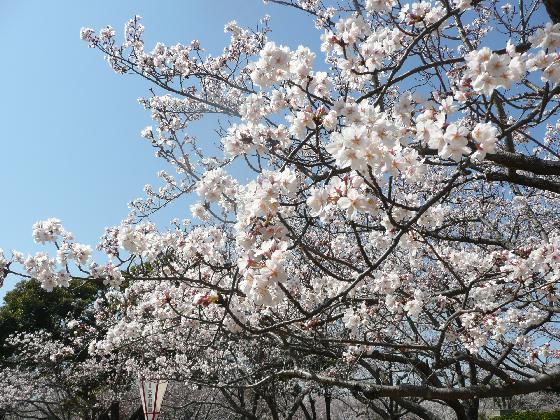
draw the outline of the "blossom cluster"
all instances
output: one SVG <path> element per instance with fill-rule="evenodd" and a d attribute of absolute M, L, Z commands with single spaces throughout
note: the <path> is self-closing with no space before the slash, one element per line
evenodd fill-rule
<path fill-rule="evenodd" d="M 439 389 L 441 378 L 463 377 L 467 364 L 474 377 L 498 378 L 506 385 L 521 377 L 533 377 L 537 371 L 547 372 L 560 361 L 553 344 L 539 348 L 538 343 L 558 338 L 551 325 L 558 322 L 560 285 L 560 233 L 557 226 L 560 125 L 549 121 L 558 117 L 560 24 L 534 25 L 529 12 L 517 35 L 508 30 L 488 36 L 490 24 L 503 25 L 502 13 L 472 1 L 399 3 L 392 0 L 360 0 L 351 12 L 315 1 L 291 0 L 287 3 L 312 14 L 321 30 L 321 53 L 302 46 L 293 49 L 268 39 L 267 20 L 258 31 L 243 29 L 235 21 L 225 25 L 231 41 L 221 55 L 205 57 L 199 41 L 145 50 L 142 25 L 137 17 L 125 25 L 125 42 L 120 46 L 111 27 L 98 32 L 82 29 L 81 38 L 107 55 L 110 65 L 118 72 L 138 72 L 165 92 L 140 100 L 154 121 L 141 134 L 175 173 L 159 172 L 161 188 L 145 187 L 146 198 L 132 202 L 133 213 L 121 224 L 107 230 L 97 248 L 108 256 L 106 264 L 92 262 L 92 248 L 75 243 L 56 218 L 37 223 L 32 230 L 37 243 L 53 243 L 57 248 L 57 259 L 44 253 L 12 259 L 47 289 L 67 285 L 74 269 L 90 280 L 102 280 L 109 288 L 95 306 L 96 322 L 104 333 L 89 342 L 89 353 L 101 359 L 128 353 L 124 370 L 148 375 L 155 371 L 190 381 L 212 378 L 218 387 L 236 378 L 253 390 L 255 378 L 265 383 L 283 368 L 306 372 L 295 380 L 303 382 L 315 374 L 346 386 L 348 378 L 389 386 L 404 377 L 409 385 L 425 381 Z M 148 216 L 175 202 L 190 208 L 194 220 L 173 220 L 168 230 L 158 229 Z M 188 135 L 190 124 L 207 114 L 224 116 L 214 143 Z M 0 273 L 13 270 L 12 263 L 0 254 Z M 372 372 L 395 372 L 395 378 L 370 378 Z"/>

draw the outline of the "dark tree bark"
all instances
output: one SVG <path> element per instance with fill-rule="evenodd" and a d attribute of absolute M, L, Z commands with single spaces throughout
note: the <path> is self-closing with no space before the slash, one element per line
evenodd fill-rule
<path fill-rule="evenodd" d="M 129 419 L 130 420 L 144 420 L 144 417 L 143 410 L 142 406 L 139 406 L 136 411 L 135 410 Z"/>
<path fill-rule="evenodd" d="M 543 0 L 543 2 L 546 8 L 547 12 L 551 19 L 553 23 L 557 23 L 560 22 L 560 0 Z"/>
<path fill-rule="evenodd" d="M 118 420 L 120 416 L 120 405 L 118 401 L 116 401 L 112 403 L 110 409 L 110 419 L 113 420 Z"/>

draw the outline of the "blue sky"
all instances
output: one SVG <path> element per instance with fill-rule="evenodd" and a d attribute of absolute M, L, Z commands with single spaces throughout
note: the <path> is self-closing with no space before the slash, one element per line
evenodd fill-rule
<path fill-rule="evenodd" d="M 149 116 L 135 100 L 147 94 L 149 83 L 132 76 L 119 76 L 112 72 L 100 53 L 79 39 L 79 30 L 83 25 L 97 29 L 109 24 L 121 35 L 124 22 L 137 13 L 144 17 L 146 48 L 150 49 L 157 40 L 167 44 L 185 43 L 198 38 L 209 53 L 218 54 L 229 39 L 223 32 L 223 24 L 234 19 L 243 25 L 255 26 L 266 13 L 272 15 L 273 41 L 293 47 L 302 44 L 318 49 L 320 32 L 316 31 L 308 18 L 289 8 L 263 4 L 262 0 L 98 0 L 89 2 L 72 0 L 0 0 L 0 48 L 2 52 L 0 118 L 2 122 L 0 178 L 2 189 L 0 200 L 0 247 L 6 252 L 15 249 L 27 253 L 53 249 L 34 244 L 31 235 L 31 226 L 35 221 L 57 216 L 79 242 L 95 245 L 105 227 L 115 225 L 128 213 L 127 202 L 142 195 L 143 185 L 157 182 L 156 173 L 162 167 L 148 143 L 140 139 L 139 131 L 150 123 Z M 155 219 L 161 225 L 172 217 L 189 217 L 188 203 L 178 203 L 175 207 Z M 195 134 L 215 136 L 211 126 L 202 125 Z M 0 290 L 0 299 L 16 282 L 12 277 Z"/>

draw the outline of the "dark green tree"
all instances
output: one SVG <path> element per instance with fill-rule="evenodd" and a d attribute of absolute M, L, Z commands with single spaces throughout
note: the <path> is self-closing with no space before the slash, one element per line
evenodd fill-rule
<path fill-rule="evenodd" d="M 100 286 L 94 283 L 72 282 L 68 288 L 57 288 L 50 292 L 45 291 L 36 280 L 22 280 L 14 288 L 5 295 L 4 302 L 0 309 L 0 363 L 4 363 L 12 353 L 13 349 L 6 345 L 6 340 L 11 334 L 44 330 L 51 333 L 54 338 L 60 338 L 60 332 L 65 319 L 75 319 L 88 323 L 92 322 L 92 312 L 89 310 L 93 302 L 98 296 L 101 290 Z"/>

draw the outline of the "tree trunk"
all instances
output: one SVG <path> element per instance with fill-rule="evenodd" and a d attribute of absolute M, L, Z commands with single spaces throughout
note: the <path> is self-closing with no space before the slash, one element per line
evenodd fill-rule
<path fill-rule="evenodd" d="M 143 408 L 141 405 L 131 416 L 129 419 L 130 420 L 144 420 Z"/>
<path fill-rule="evenodd" d="M 471 420 L 478 420 L 479 405 L 479 401 L 480 400 L 476 399 L 469 402 L 467 410 L 467 417 Z"/>
<path fill-rule="evenodd" d="M 120 414 L 120 405 L 118 401 L 115 401 L 111 404 L 110 409 L 110 419 L 113 420 L 119 420 Z"/>
<path fill-rule="evenodd" d="M 326 420 L 331 420 L 331 396 L 328 391 L 325 394 L 324 398 L 325 402 Z"/>

